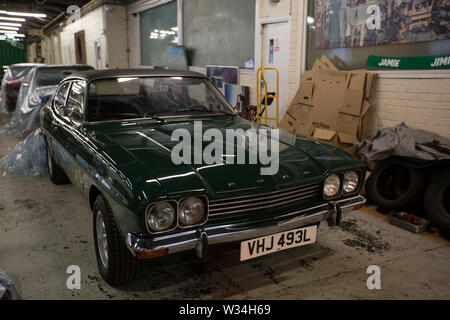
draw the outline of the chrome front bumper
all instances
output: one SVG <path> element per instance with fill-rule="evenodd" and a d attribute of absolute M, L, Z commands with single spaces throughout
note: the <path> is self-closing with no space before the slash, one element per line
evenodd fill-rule
<path fill-rule="evenodd" d="M 197 249 L 197 253 L 201 258 L 203 250 L 209 245 L 241 241 L 286 231 L 308 225 L 318 223 L 322 221 L 327 221 L 330 226 L 339 225 L 341 214 L 351 211 L 357 206 L 364 204 L 366 200 L 363 196 L 356 196 L 356 197 L 329 203 L 293 212 L 279 217 L 275 220 L 269 222 L 251 223 L 243 223 L 215 226 L 203 226 L 196 229 L 168 235 L 151 238 L 142 238 L 130 233 L 127 234 L 126 242 L 128 247 L 133 254 L 155 251 L 156 250 L 167 249 L 169 254 L 193 249 Z"/>

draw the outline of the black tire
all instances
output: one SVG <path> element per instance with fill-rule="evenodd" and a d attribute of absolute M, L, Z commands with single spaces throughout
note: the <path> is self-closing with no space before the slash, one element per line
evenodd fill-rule
<path fill-rule="evenodd" d="M 433 224 L 438 228 L 441 233 L 447 237 L 450 237 L 450 169 L 440 173 L 432 179 L 426 191 L 424 204 L 427 215 Z"/>
<path fill-rule="evenodd" d="M 424 195 L 426 183 L 426 176 L 424 171 L 414 168 L 407 162 L 399 158 L 390 158 L 378 164 L 372 172 L 366 183 L 366 189 L 368 200 L 372 203 L 383 209 L 393 209 L 395 210 L 410 209 L 418 206 Z"/>
<path fill-rule="evenodd" d="M 47 165 L 48 171 L 50 179 L 54 184 L 59 185 L 66 184 L 70 183 L 70 181 L 62 168 L 57 164 L 52 155 L 51 152 L 48 142 L 46 143 Z"/>
<path fill-rule="evenodd" d="M 16 107 L 16 105 L 14 103 L 10 102 L 6 102 L 6 111 L 10 113 L 14 112 Z"/>
<path fill-rule="evenodd" d="M 95 249 L 99 271 L 103 279 L 109 284 L 113 286 L 127 283 L 133 280 L 138 273 L 140 265 L 140 261 L 132 255 L 125 243 L 121 238 L 112 210 L 107 200 L 100 194 L 96 199 L 93 206 L 93 224 Z M 98 214 L 101 215 L 105 231 L 107 244 L 106 248 L 107 256 L 107 263 L 102 262 L 102 257 L 100 252 L 99 243 L 97 236 L 97 230 Z"/>

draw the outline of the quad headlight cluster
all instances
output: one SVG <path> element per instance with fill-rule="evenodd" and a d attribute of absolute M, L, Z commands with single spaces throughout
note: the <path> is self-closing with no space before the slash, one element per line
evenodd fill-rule
<path fill-rule="evenodd" d="M 170 231 L 176 228 L 177 226 L 181 228 L 186 228 L 200 225 L 205 223 L 207 219 L 207 200 L 203 197 L 198 198 L 196 197 L 189 197 L 178 202 L 172 201 L 164 201 L 155 203 L 148 207 L 146 214 L 146 223 L 150 232 L 155 233 Z"/>
<path fill-rule="evenodd" d="M 358 188 L 360 181 L 358 173 L 354 171 L 346 171 L 343 175 L 333 174 L 329 175 L 325 180 L 324 184 L 323 193 L 326 198 L 330 198 L 334 197 L 338 195 L 342 192 L 344 194 L 350 194 L 356 191 Z"/>

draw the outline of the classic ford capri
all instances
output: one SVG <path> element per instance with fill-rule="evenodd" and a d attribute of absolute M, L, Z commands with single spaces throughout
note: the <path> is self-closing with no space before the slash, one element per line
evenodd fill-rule
<path fill-rule="evenodd" d="M 272 174 L 263 174 L 262 169 L 268 166 L 267 161 L 233 161 L 239 154 L 249 160 L 254 149 L 251 144 L 260 140 L 246 141 L 250 131 L 258 137 L 265 127 L 242 119 L 208 78 L 198 73 L 157 69 L 153 70 L 121 70 L 89 71 L 71 76 L 63 80 L 49 103 L 41 110 L 40 123 L 46 142 L 49 178 L 56 184 L 72 183 L 86 196 L 93 213 L 93 228 L 97 261 L 100 273 L 107 283 L 116 285 L 128 282 L 136 275 L 140 260 L 191 250 L 200 258 L 206 257 L 208 246 L 229 243 L 239 243 L 241 261 L 316 242 L 317 229 L 323 220 L 331 226 L 339 224 L 342 214 L 361 206 L 366 201 L 359 193 L 365 172 L 363 164 L 347 153 L 334 147 L 280 130 L 278 137 L 278 150 L 270 150 L 276 156 L 277 168 Z M 213 140 L 224 147 L 216 150 L 213 161 L 201 156 Z M 224 138 L 230 130 L 234 133 L 234 138 L 245 142 L 230 148 L 230 142 L 216 138 L 221 132 Z M 174 156 L 174 149 L 180 150 L 181 137 L 193 136 L 179 155 L 185 162 Z M 215 139 L 197 138 L 214 128 Z"/>

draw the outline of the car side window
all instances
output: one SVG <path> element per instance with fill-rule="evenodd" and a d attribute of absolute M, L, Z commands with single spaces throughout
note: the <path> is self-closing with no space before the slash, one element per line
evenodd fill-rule
<path fill-rule="evenodd" d="M 83 119 L 83 103 L 85 88 L 85 83 L 82 81 L 74 81 L 73 83 L 68 97 L 66 109 L 66 116 L 70 118 L 74 123 L 81 123 Z"/>
<path fill-rule="evenodd" d="M 59 88 L 55 95 L 54 100 L 54 105 L 57 110 L 62 109 L 64 106 L 66 101 L 68 90 L 70 86 L 70 82 L 64 82 Z"/>

